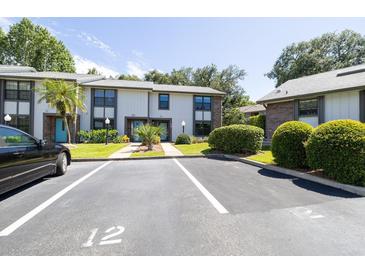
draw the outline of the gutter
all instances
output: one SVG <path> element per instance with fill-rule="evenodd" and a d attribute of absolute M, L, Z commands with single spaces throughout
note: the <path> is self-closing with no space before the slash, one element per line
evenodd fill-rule
<path fill-rule="evenodd" d="M 346 88 L 332 90 L 322 91 L 311 93 L 298 95 L 294 96 L 290 96 L 273 99 L 263 100 L 257 100 L 256 103 L 259 104 L 265 104 L 281 102 L 290 101 L 294 100 L 298 98 L 309 98 L 321 95 L 332 93 L 350 91 L 356 91 L 356 90 L 360 91 L 363 89 L 365 89 L 365 85 L 363 86 L 358 86 Z"/>

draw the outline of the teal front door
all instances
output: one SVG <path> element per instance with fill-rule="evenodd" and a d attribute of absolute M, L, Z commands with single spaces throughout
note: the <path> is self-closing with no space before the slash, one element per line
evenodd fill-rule
<path fill-rule="evenodd" d="M 55 142 L 58 143 L 66 143 L 67 141 L 67 132 L 65 126 L 64 120 L 61 118 L 56 118 L 55 135 Z"/>

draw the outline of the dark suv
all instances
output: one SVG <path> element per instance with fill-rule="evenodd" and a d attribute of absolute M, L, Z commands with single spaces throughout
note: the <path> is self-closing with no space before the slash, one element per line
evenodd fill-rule
<path fill-rule="evenodd" d="M 71 157 L 69 149 L 63 145 L 55 144 L 45 144 L 45 142 L 34 137 L 22 131 L 12 127 L 3 125 L 0 125 L 0 194 L 1 194 L 25 184 L 48 175 L 62 175 L 66 173 L 68 165 L 71 163 Z"/>

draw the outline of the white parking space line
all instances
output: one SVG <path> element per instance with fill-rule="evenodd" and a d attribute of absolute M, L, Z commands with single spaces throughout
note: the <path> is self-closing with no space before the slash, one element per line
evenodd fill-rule
<path fill-rule="evenodd" d="M 102 165 L 77 180 L 70 185 L 65 188 L 57 193 L 53 196 L 35 208 L 19 219 L 1 231 L 0 232 L 0 237 L 3 236 L 8 236 L 17 229 L 28 221 L 34 217 L 43 210 L 49 206 L 78 185 L 111 163 L 113 161 L 108 161 Z"/>
<path fill-rule="evenodd" d="M 225 214 L 229 213 L 227 209 L 225 209 L 223 205 L 203 186 L 184 166 L 176 159 L 174 158 L 175 163 L 178 165 L 187 176 L 201 192 L 208 200 L 217 210 L 220 214 Z"/>

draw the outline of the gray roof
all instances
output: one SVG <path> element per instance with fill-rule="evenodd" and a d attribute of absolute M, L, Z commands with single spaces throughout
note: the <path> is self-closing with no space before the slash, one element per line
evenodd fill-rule
<path fill-rule="evenodd" d="M 170 85 L 168 85 L 154 84 L 153 87 L 153 91 L 171 92 L 186 93 L 197 93 L 201 94 L 218 95 L 224 95 L 227 93 L 220 91 L 208 87 L 190 86 Z"/>
<path fill-rule="evenodd" d="M 0 73 L 7 73 L 24 72 L 36 72 L 36 69 L 35 69 L 31 67 L 25 66 L 7 65 L 0 65 Z"/>
<path fill-rule="evenodd" d="M 244 113 L 260 112 L 265 111 L 266 111 L 266 109 L 263 105 L 259 104 L 255 104 L 257 105 L 252 105 L 240 107 L 240 111 Z"/>
<path fill-rule="evenodd" d="M 153 82 L 143 81 L 122 80 L 110 79 L 106 79 L 104 80 L 100 80 L 84 83 L 83 86 L 96 87 L 122 88 L 141 89 L 147 89 L 151 90 L 155 92 L 169 92 L 186 93 L 190 94 L 193 93 L 200 94 L 219 95 L 223 95 L 226 93 L 210 88 L 206 87 L 190 86 L 168 85 L 154 84 Z"/>
<path fill-rule="evenodd" d="M 91 81 L 93 81 L 104 78 L 104 76 L 97 75 L 83 74 L 72 73 L 60 72 L 6 72 L 1 72 L 0 70 L 0 77 L 18 78 L 29 79 L 54 79 L 75 81 L 78 83 L 83 83 Z"/>
<path fill-rule="evenodd" d="M 167 85 L 154 84 L 153 82 L 143 81 L 118 80 L 116 79 L 106 79 L 105 76 L 85 74 L 58 72 L 37 72 L 34 68 L 17 66 L 0 66 L 0 77 L 28 79 L 55 79 L 75 81 L 85 86 L 103 87 L 110 88 L 121 88 L 142 89 L 146 89 L 158 92 L 166 92 L 189 93 L 217 95 L 225 95 L 225 93 L 208 87 L 189 86 Z"/>
<path fill-rule="evenodd" d="M 83 86 L 106 87 L 115 88 L 124 88 L 143 89 L 150 89 L 150 91 L 153 87 L 153 82 L 143 81 L 122 80 L 110 79 L 102 79 L 104 80 L 100 80 L 84 83 Z"/>
<path fill-rule="evenodd" d="M 287 81 L 271 92 L 257 101 L 259 103 L 264 103 L 292 99 L 298 97 L 302 97 L 322 93 L 326 93 L 336 91 L 341 91 L 364 88 L 365 86 L 365 64 L 361 65 L 346 68 L 313 75 L 299 78 Z"/>

